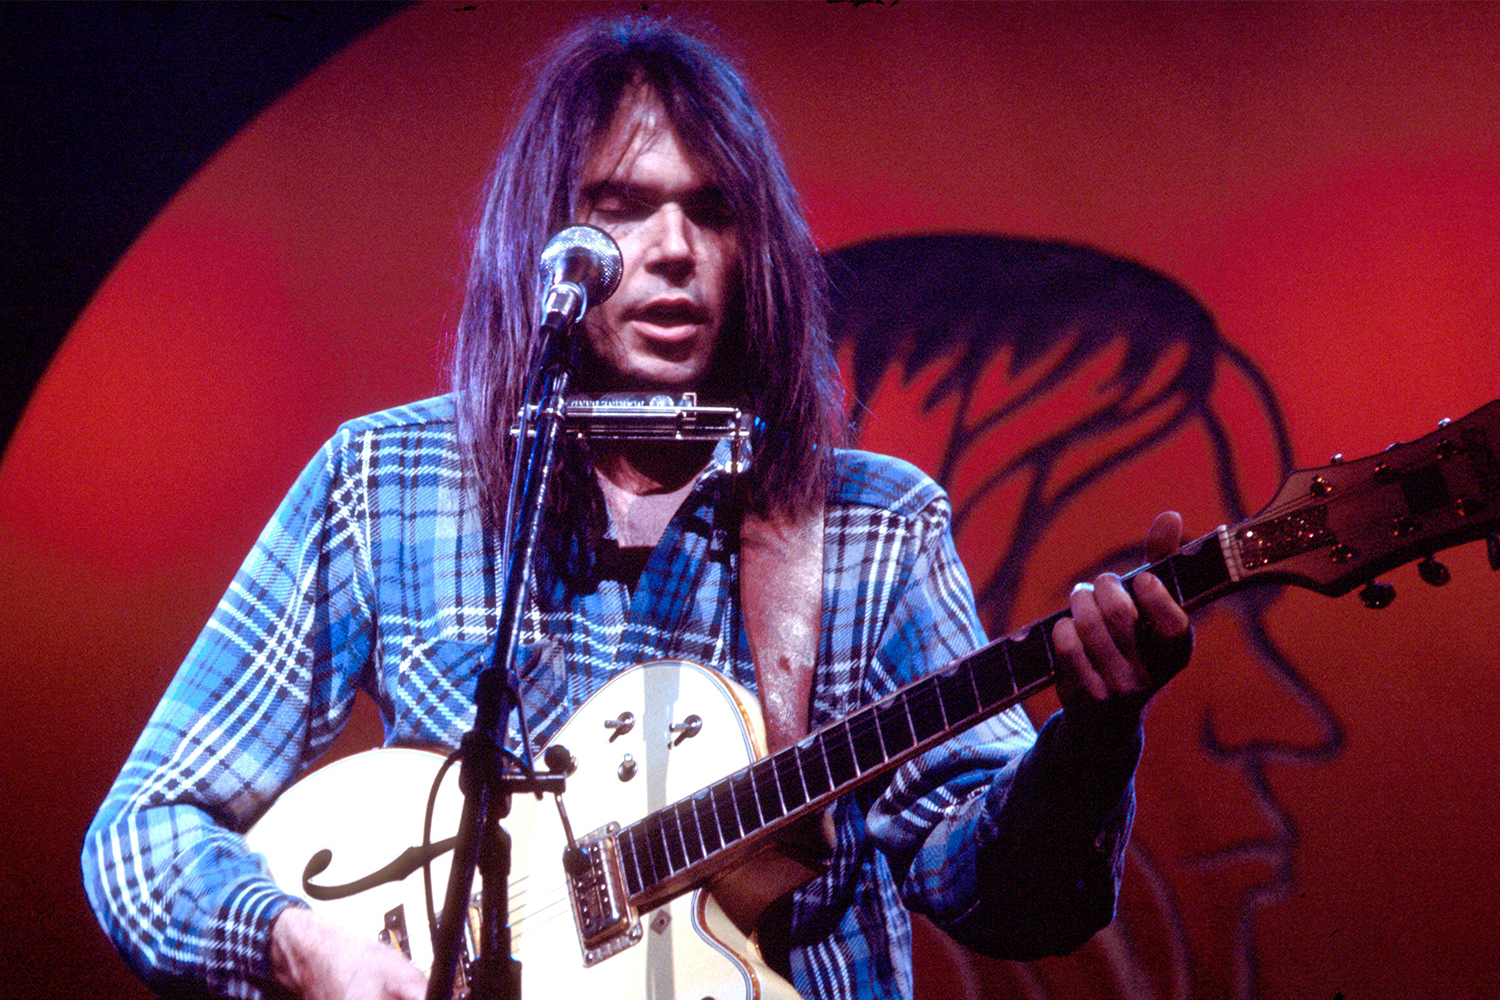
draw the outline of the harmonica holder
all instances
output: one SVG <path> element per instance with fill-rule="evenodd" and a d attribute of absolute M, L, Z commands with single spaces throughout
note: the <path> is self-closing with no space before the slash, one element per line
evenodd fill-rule
<path fill-rule="evenodd" d="M 569 395 L 565 401 L 563 433 L 578 440 L 591 441 L 729 441 L 731 449 L 730 471 L 737 474 L 745 471 L 748 466 L 754 417 L 734 406 L 699 405 L 696 393 L 689 392 L 674 396 L 664 393 L 622 393 Z M 532 436 L 537 423 L 536 405 L 527 406 L 528 437 Z M 516 436 L 519 427 L 512 425 L 511 434 Z"/>

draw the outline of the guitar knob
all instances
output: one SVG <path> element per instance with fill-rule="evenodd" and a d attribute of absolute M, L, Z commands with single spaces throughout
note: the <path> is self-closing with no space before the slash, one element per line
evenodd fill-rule
<path fill-rule="evenodd" d="M 584 850 L 576 846 L 570 846 L 563 851 L 563 862 L 565 871 L 574 878 L 581 877 L 589 872 L 591 865 L 588 855 Z"/>
<path fill-rule="evenodd" d="M 1372 609 L 1383 609 L 1387 607 L 1394 601 L 1396 594 L 1394 586 L 1378 581 L 1373 580 L 1360 591 L 1360 598 L 1365 607 Z"/>
<path fill-rule="evenodd" d="M 558 743 L 547 748 L 544 754 L 544 761 L 547 767 L 551 772 L 566 775 L 573 774 L 577 766 L 576 760 L 567 748 Z"/>
<path fill-rule="evenodd" d="M 1433 586 L 1443 586 L 1451 580 L 1451 574 L 1447 566 L 1429 555 L 1418 564 L 1418 570 L 1421 577 L 1425 582 Z"/>
<path fill-rule="evenodd" d="M 617 770 L 618 778 L 623 782 L 631 780 L 636 774 L 638 770 L 638 765 L 631 754 L 625 754 Z"/>

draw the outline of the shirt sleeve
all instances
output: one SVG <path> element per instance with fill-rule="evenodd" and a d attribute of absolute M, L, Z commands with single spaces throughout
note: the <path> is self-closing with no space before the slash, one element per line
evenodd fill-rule
<path fill-rule="evenodd" d="M 1141 749 L 1139 727 L 1112 740 L 1082 739 L 1057 715 L 1037 734 L 1018 705 L 903 766 L 866 816 L 868 836 L 885 857 L 907 908 L 925 915 L 962 944 L 989 955 L 1022 960 L 1074 950 L 1111 920 L 1134 806 L 1132 775 Z M 945 500 L 929 513 L 902 597 L 890 619 L 877 657 L 906 683 L 983 643 L 969 583 L 953 547 Z M 967 623 L 968 635 L 954 623 Z"/>
<path fill-rule="evenodd" d="M 355 442 L 343 431 L 310 462 L 259 538 L 165 693 L 84 838 L 82 864 L 86 893 L 100 923 L 132 968 L 153 988 L 169 992 L 189 985 L 229 996 L 258 997 L 270 979 L 267 951 L 271 923 L 286 906 L 300 903 L 269 880 L 262 857 L 249 851 L 240 833 L 331 743 L 347 717 L 372 649 L 371 577 Z"/>

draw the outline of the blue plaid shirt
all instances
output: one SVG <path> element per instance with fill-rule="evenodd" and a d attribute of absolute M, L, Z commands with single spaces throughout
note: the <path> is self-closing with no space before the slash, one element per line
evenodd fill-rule
<path fill-rule="evenodd" d="M 277 888 L 239 834 L 329 747 L 362 689 L 380 706 L 387 742 L 454 747 L 473 722 L 473 681 L 489 655 L 496 623 L 491 548 L 459 460 L 450 398 L 441 397 L 351 421 L 315 456 L 267 526 L 155 711 L 86 836 L 82 857 L 86 889 L 99 921 L 133 968 L 157 989 L 193 981 L 232 996 L 259 997 L 269 977 L 269 925 L 294 898 Z M 1015 708 L 900 769 L 883 793 L 847 795 L 835 809 L 837 842 L 830 872 L 797 891 L 792 911 L 790 960 L 796 987 L 808 998 L 907 997 L 912 993 L 908 905 L 974 948 L 1016 957 L 1068 950 L 1110 919 L 1133 802 L 1129 784 L 1139 743 L 1100 759 L 1054 719 L 1038 736 Z M 823 625 L 810 722 L 817 729 L 983 643 L 967 577 L 952 548 L 947 497 L 927 476 L 895 458 L 841 451 L 826 510 Z M 608 579 L 580 594 L 541 584 L 523 616 L 522 698 L 537 746 L 543 744 L 589 694 L 629 666 L 665 657 L 706 663 L 754 691 L 754 670 L 738 611 L 737 561 L 717 501 L 730 480 L 720 451 L 648 559 L 635 590 Z"/>

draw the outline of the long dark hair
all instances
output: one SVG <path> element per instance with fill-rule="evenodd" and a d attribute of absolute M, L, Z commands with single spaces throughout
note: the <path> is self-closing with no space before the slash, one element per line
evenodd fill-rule
<path fill-rule="evenodd" d="M 476 476 L 485 512 L 499 523 L 515 449 L 508 433 L 520 405 L 532 357 L 539 298 L 538 259 L 549 235 L 576 219 L 579 180 L 597 141 L 607 132 L 623 93 L 640 82 L 655 90 L 687 149 L 711 169 L 737 220 L 741 253 L 743 317 L 731 347 L 744 353 L 727 370 L 744 372 L 736 389 L 764 423 L 743 495 L 753 510 L 799 512 L 821 500 L 832 450 L 845 436 L 842 393 L 827 334 L 827 277 L 781 157 L 742 79 L 725 59 L 701 41 L 659 21 L 639 19 L 590 23 L 563 39 L 538 75 L 535 89 L 491 172 L 473 248 L 465 301 L 453 343 L 452 370 L 461 450 Z"/>

